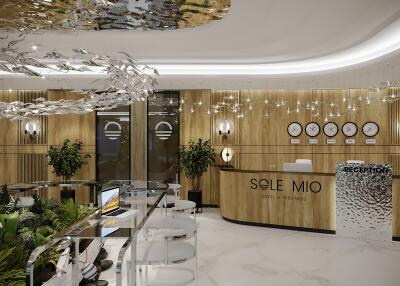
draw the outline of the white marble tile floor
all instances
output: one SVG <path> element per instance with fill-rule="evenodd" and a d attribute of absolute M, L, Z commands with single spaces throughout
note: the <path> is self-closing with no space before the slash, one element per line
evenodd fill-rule
<path fill-rule="evenodd" d="M 220 217 L 219 209 L 204 209 L 204 213 L 197 216 L 197 220 L 200 224 L 198 254 L 199 286 L 286 286 L 400 286 L 400 242 L 384 242 L 345 238 L 333 235 L 284 230 L 233 224 L 225 221 Z M 109 250 L 111 258 L 115 258 L 122 242 L 118 245 L 109 241 L 106 245 Z M 102 274 L 101 279 L 109 280 L 111 285 L 115 285 L 115 268 Z"/>

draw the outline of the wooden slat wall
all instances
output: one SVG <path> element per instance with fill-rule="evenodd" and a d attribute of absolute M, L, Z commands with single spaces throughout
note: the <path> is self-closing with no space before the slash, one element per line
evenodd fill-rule
<path fill-rule="evenodd" d="M 26 182 L 43 181 L 47 180 L 48 176 L 48 160 L 45 154 L 18 153 L 17 156 L 18 159 L 17 164 L 17 182 Z"/>
<path fill-rule="evenodd" d="M 390 145 L 390 162 L 393 167 L 393 171 L 394 175 L 400 175 L 400 102 L 396 101 L 396 102 L 390 104 L 390 119 L 389 123 Z M 400 95 L 400 88 L 392 88 L 388 93 L 391 94 Z"/>
<path fill-rule="evenodd" d="M 18 135 L 18 121 L 11 121 L 8 119 L 0 119 L 0 184 L 6 184 L 15 183 L 17 180 L 17 157 Z M 15 101 L 19 98 L 16 91 L 9 92 L 11 91 L 0 90 L 0 98 L 4 101 L 10 102 Z"/>
<path fill-rule="evenodd" d="M 47 151 L 50 146 L 60 146 L 64 139 L 68 138 L 72 140 L 79 139 L 84 143 L 83 152 L 91 154 L 88 164 L 83 167 L 74 178 L 79 179 L 95 179 L 96 172 L 95 143 L 96 145 L 95 116 L 95 112 L 83 115 L 57 115 L 42 117 L 40 119 L 41 128 L 38 138 L 33 140 L 24 136 L 24 127 L 22 123 L 17 121 L 12 121 L 8 119 L 0 119 L 0 184 L 28 183 L 32 181 L 39 180 L 55 179 L 52 168 L 47 164 L 48 160 L 46 156 Z M 14 101 L 18 100 L 28 102 L 41 97 L 51 100 L 57 100 L 63 98 L 70 98 L 68 99 L 80 98 L 79 94 L 65 92 L 58 90 L 50 90 L 48 91 L 0 91 L 0 97 L 2 101 Z M 77 199 L 86 198 L 86 193 L 78 194 Z M 59 193 L 53 196 L 59 198 Z"/>
<path fill-rule="evenodd" d="M 39 120 L 39 128 L 40 132 L 35 138 L 31 138 L 23 133 L 25 130 L 24 121 L 18 121 L 19 130 L 18 135 L 18 145 L 29 145 L 34 144 L 47 145 L 48 123 L 48 116 L 42 116 L 38 118 Z M 39 91 L 41 90 L 33 91 L 22 90 L 17 92 L 18 96 L 18 100 L 26 103 L 33 102 L 40 98 L 48 99 L 47 91 Z"/>
<path fill-rule="evenodd" d="M 201 137 L 204 140 L 210 139 L 211 131 L 211 119 L 207 112 L 211 104 L 211 92 L 208 90 L 190 90 L 190 91 L 181 91 L 181 99 L 184 99 L 184 105 L 183 110 L 180 115 L 180 144 L 183 145 L 187 144 L 191 140 L 196 140 Z M 211 200 L 211 171 L 209 170 L 203 177 L 200 184 L 203 191 L 203 201 L 208 205 Z M 182 171 L 181 175 L 182 193 L 182 197 L 187 197 L 187 192 L 190 188 L 191 184 L 190 180 L 186 179 Z M 201 102 L 201 105 L 196 105 L 196 109 L 193 113 L 190 107 L 191 107 L 193 103 L 198 103 Z"/>
<path fill-rule="evenodd" d="M 63 143 L 64 139 L 70 139 L 71 141 L 80 140 L 83 142 L 82 152 L 90 154 L 91 158 L 88 159 L 88 164 L 83 166 L 79 171 L 74 178 L 77 179 L 94 180 L 96 176 L 96 117 L 95 112 L 91 112 L 83 115 L 54 115 L 48 117 L 48 146 L 59 146 Z M 64 98 L 73 99 L 77 99 L 81 97 L 80 94 L 57 90 L 49 90 L 48 93 L 49 100 L 58 100 Z M 55 179 L 55 177 L 50 166 L 48 167 L 48 176 L 50 180 Z"/>
<path fill-rule="evenodd" d="M 351 159 L 377 163 L 392 163 L 395 176 L 400 174 L 400 102 L 390 103 L 375 103 L 370 105 L 364 104 L 358 99 L 376 95 L 365 89 L 340 90 L 221 90 L 203 91 L 193 90 L 181 91 L 181 96 L 185 101 L 187 109 L 193 100 L 203 99 L 203 111 L 201 115 L 197 112 L 183 112 L 181 116 L 181 144 L 185 144 L 189 139 L 210 138 L 218 154 L 225 145 L 231 147 L 235 153 L 232 163 L 234 168 L 246 170 L 258 170 L 281 171 L 284 162 L 293 162 L 297 158 L 312 159 L 314 172 L 335 173 L 335 162 L 343 162 Z M 326 137 L 322 131 L 318 137 L 318 145 L 308 145 L 308 138 L 304 132 L 299 138 L 300 145 L 290 145 L 290 137 L 287 132 L 287 125 L 293 121 L 300 122 L 305 127 L 306 123 L 313 121 L 317 122 L 322 128 L 325 123 L 325 116 L 330 114 L 330 108 L 326 106 L 320 109 L 319 117 L 313 117 L 310 110 L 298 113 L 294 112 L 298 99 L 303 104 L 316 100 L 335 103 L 342 111 L 351 103 L 363 108 L 332 120 L 341 128 L 346 121 L 353 121 L 358 124 L 359 130 L 356 136 L 356 145 L 345 145 L 345 138 L 341 132 L 336 136 L 337 144 L 329 146 L 326 142 Z M 230 96 L 245 106 L 247 110 L 243 118 L 237 119 L 230 113 L 221 112 L 207 117 L 204 112 L 213 105 Z M 212 167 L 203 179 L 204 183 L 203 190 L 206 194 L 205 204 L 219 205 L 219 167 Z M 368 121 L 376 121 L 380 126 L 380 131 L 377 137 L 377 145 L 367 145 L 361 130 L 363 124 Z M 226 142 L 222 142 L 221 136 L 217 134 L 219 122 L 224 119 L 230 119 L 233 123 L 233 131 Z M 269 103 L 283 100 L 287 103 L 284 108 L 267 108 L 262 103 L 267 99 Z M 388 91 L 381 91 L 380 98 L 387 92 L 400 94 L 400 88 Z M 251 102 L 257 101 L 252 110 L 248 110 L 248 97 Z M 189 186 L 183 178 L 183 191 L 187 190 Z M 286 109 L 289 105 L 292 112 L 288 114 Z M 210 105 L 206 106 L 208 95 Z M 265 118 L 266 110 L 270 117 Z M 217 164 L 223 163 L 218 159 Z"/>

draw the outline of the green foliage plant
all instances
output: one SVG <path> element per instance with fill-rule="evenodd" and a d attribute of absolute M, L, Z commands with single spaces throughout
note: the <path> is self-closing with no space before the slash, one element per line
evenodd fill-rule
<path fill-rule="evenodd" d="M 15 240 L 17 233 L 17 229 L 19 221 L 19 215 L 17 212 L 10 214 L 0 214 L 0 222 L 1 226 L 0 231 L 0 243 L 4 244 L 2 243 L 12 242 Z"/>
<path fill-rule="evenodd" d="M 33 194 L 32 196 L 34 200 L 33 204 L 29 208 L 31 212 L 38 215 L 42 215 L 42 213 L 46 210 L 47 206 L 47 203 L 45 199 L 36 194 Z"/>
<path fill-rule="evenodd" d="M 63 180 L 70 180 L 83 165 L 87 164 L 87 160 L 91 156 L 88 154 L 81 154 L 81 151 L 83 143 L 77 139 L 73 144 L 69 139 L 65 139 L 61 147 L 59 148 L 52 146 L 49 149 L 47 155 L 49 157 L 49 161 L 48 165 L 53 166 L 53 173 L 58 177 L 62 177 Z"/>
<path fill-rule="evenodd" d="M 25 272 L 24 268 L 20 268 L 15 266 L 10 266 L 10 261 L 15 260 L 15 256 L 16 246 L 1 250 L 0 251 L 0 285 L 15 286 L 20 286 L 25 285 Z"/>
<path fill-rule="evenodd" d="M 20 209 L 17 211 L 9 214 L 5 212 L 0 214 L 0 285 L 7 285 L 16 286 L 25 285 L 25 269 L 27 261 L 32 250 L 51 241 L 56 233 L 66 227 L 80 220 L 90 213 L 91 209 L 76 203 L 71 199 L 58 203 L 46 200 L 34 194 L 34 204 L 28 209 Z M 60 252 L 55 245 L 41 254 L 35 262 L 35 279 L 48 279 L 47 275 L 51 275 L 60 256 Z M 10 203 L 14 200 L 11 196 Z"/>
<path fill-rule="evenodd" d="M 78 221 L 84 217 L 88 214 L 89 210 L 88 208 L 82 205 L 76 203 L 71 199 L 69 199 L 64 201 L 60 204 L 57 212 L 62 226 L 65 227 L 69 226 Z"/>
<path fill-rule="evenodd" d="M 200 191 L 200 180 L 203 174 L 207 172 L 208 168 L 215 160 L 215 152 L 211 145 L 210 140 L 203 141 L 201 138 L 195 144 L 194 140 L 189 142 L 188 146 L 179 146 L 179 158 L 180 166 L 183 170 L 186 177 L 190 179 L 192 184 L 192 189 L 196 191 Z"/>

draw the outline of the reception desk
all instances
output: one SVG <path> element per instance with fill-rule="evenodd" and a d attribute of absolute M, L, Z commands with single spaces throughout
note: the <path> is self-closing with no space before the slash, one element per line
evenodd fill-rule
<path fill-rule="evenodd" d="M 335 174 L 274 172 L 266 171 L 251 171 L 227 169 L 220 169 L 220 204 L 221 214 L 225 220 L 236 223 L 317 232 L 334 234 L 336 229 L 336 181 Z M 393 210 L 392 214 L 393 240 L 400 241 L 400 180 L 399 176 L 393 176 L 392 194 Z"/>
<path fill-rule="evenodd" d="M 224 170 L 220 169 L 220 207 L 223 218 L 232 222 L 254 225 L 258 225 L 327 233 L 335 233 L 335 174 L 299 173 L 275 172 L 262 171 Z"/>

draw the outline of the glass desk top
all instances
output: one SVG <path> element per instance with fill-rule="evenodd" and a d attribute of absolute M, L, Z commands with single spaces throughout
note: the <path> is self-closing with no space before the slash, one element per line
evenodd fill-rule
<path fill-rule="evenodd" d="M 65 229 L 57 234 L 56 238 L 65 238 L 65 237 L 86 239 L 101 238 L 125 238 L 130 237 L 142 229 L 143 226 L 163 199 L 167 199 L 166 191 L 162 190 L 133 190 L 121 193 L 120 198 L 120 209 L 124 209 L 125 213 L 115 216 L 103 215 L 100 208 L 95 210 L 94 213 L 88 216 L 79 222 Z"/>

